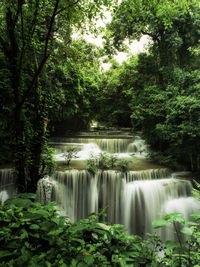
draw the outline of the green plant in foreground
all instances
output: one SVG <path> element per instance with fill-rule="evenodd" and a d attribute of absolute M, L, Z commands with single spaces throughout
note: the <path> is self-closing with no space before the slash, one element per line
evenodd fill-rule
<path fill-rule="evenodd" d="M 165 227 L 166 226 L 173 225 L 177 240 L 175 243 L 175 241 L 167 240 L 164 244 L 163 251 L 163 256 L 159 258 L 159 262 L 164 266 L 181 267 L 186 267 L 184 266 L 191 267 L 189 266 L 199 267 L 200 257 L 200 232 L 199 228 L 200 220 L 200 213 L 195 213 L 190 215 L 195 221 L 186 221 L 183 216 L 183 214 L 178 213 L 164 214 L 163 212 L 164 218 L 162 219 L 153 221 L 152 225 L 155 228 Z"/>
<path fill-rule="evenodd" d="M 109 226 L 98 221 L 98 215 L 92 214 L 87 218 L 73 224 L 66 221 L 66 217 L 59 216 L 54 206 L 59 203 L 50 203 L 46 206 L 34 201 L 35 195 L 31 194 L 22 195 L 22 194 L 6 201 L 4 205 L 0 207 L 0 266 L 4 267 L 25 266 L 30 267 L 41 266 L 54 267 L 77 266 L 81 267 L 92 266 L 146 266 L 149 261 L 149 249 L 141 238 L 137 236 L 128 236 L 122 225 L 115 225 Z"/>
<path fill-rule="evenodd" d="M 195 221 L 185 221 L 182 214 L 175 213 L 169 214 L 163 214 L 164 218 L 153 222 L 153 227 L 158 228 L 172 224 L 182 224 L 181 233 L 189 238 L 184 242 L 178 238 L 178 242 L 170 241 L 162 242 L 157 234 L 151 234 L 146 240 L 136 235 L 128 236 L 125 229 L 122 225 L 109 225 L 99 222 L 99 215 L 94 214 L 73 224 L 68 222 L 64 216 L 59 216 L 54 206 L 59 203 L 52 202 L 45 206 L 39 203 L 34 201 L 36 195 L 30 194 L 20 194 L 11 199 L 7 200 L 4 205 L 0 207 L 0 266 L 5 267 L 23 266 L 32 267 L 38 266 L 45 267 L 64 267 L 68 266 L 73 267 L 116 266 L 127 267 L 125 266 L 140 267 L 144 266 L 149 267 L 167 266 L 178 267 L 199 267 L 200 255 L 200 233 L 199 229 L 200 213 L 191 214 Z"/>

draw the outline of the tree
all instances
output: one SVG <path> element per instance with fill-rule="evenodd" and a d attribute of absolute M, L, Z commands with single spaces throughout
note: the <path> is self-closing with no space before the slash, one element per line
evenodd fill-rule
<path fill-rule="evenodd" d="M 162 151 L 165 156 L 172 158 L 175 164 L 179 161 L 183 163 L 194 170 L 199 168 L 199 147 L 197 139 L 199 138 L 199 124 L 197 119 L 199 112 L 198 106 L 199 100 L 198 90 L 199 86 L 199 74 L 198 69 L 200 59 L 195 49 L 199 44 L 199 24 L 200 20 L 199 11 L 199 3 L 196 1 L 136 1 L 129 0 L 121 2 L 119 8 L 115 10 L 112 21 L 108 27 L 106 37 L 107 45 L 119 49 L 123 48 L 123 42 L 127 37 L 129 40 L 138 39 L 144 34 L 150 36 L 152 41 L 148 53 L 139 55 L 137 64 L 132 67 L 136 74 L 135 79 L 130 78 L 132 86 L 124 87 L 124 90 L 128 90 L 130 97 L 131 116 L 133 125 L 137 129 L 141 129 L 154 149 Z"/>
<path fill-rule="evenodd" d="M 60 135 L 64 133 L 68 130 L 72 130 L 76 131 L 88 126 L 89 122 L 94 119 L 95 113 L 95 98 L 98 91 L 99 84 L 100 68 L 99 59 L 101 55 L 100 49 L 92 44 L 87 43 L 85 40 L 73 40 L 70 46 L 67 46 L 63 43 L 57 42 L 54 56 L 48 65 L 47 72 L 51 74 L 48 81 L 48 87 L 51 88 L 51 109 L 49 113 L 49 127 L 52 134 Z M 52 90 L 56 86 L 57 90 Z"/>
<path fill-rule="evenodd" d="M 104 3 L 107 7 L 111 5 L 111 1 L 100 1 L 102 2 L 80 0 L 74 1 L 52 0 L 54 1 L 36 0 L 13 0 L 9 1 L 3 0 L 0 9 L 0 16 L 1 20 L 0 31 L 1 29 L 0 44 L 1 54 L 6 65 L 7 75 L 9 82 L 9 99 L 11 99 L 10 110 L 9 115 L 12 119 L 12 139 L 13 155 L 17 177 L 18 191 L 35 191 L 38 179 L 41 177 L 40 169 L 41 165 L 41 156 L 44 148 L 48 118 L 48 94 L 44 77 L 44 67 L 47 61 L 52 55 L 55 40 L 59 39 L 66 43 L 70 43 L 70 36 L 73 27 L 82 27 L 86 21 L 91 21 L 100 11 Z M 26 145 L 27 140 L 30 145 Z M 43 76 L 43 81 L 40 77 Z"/>

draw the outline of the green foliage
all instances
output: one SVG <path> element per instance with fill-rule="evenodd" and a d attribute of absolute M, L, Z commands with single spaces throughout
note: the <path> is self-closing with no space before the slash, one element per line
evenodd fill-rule
<path fill-rule="evenodd" d="M 155 220 L 152 224 L 154 228 L 164 227 L 168 225 L 172 224 L 176 234 L 178 242 L 167 240 L 164 245 L 163 250 L 164 255 L 159 259 L 160 263 L 163 266 L 198 266 L 200 258 L 200 251 L 199 247 L 200 243 L 200 233 L 199 229 L 200 217 L 200 213 L 191 214 L 190 216 L 193 217 L 194 221 L 186 221 L 183 216 L 183 214 L 175 213 L 170 214 L 164 214 L 164 219 Z M 184 235 L 187 241 L 183 241 L 183 237 Z"/>
<path fill-rule="evenodd" d="M 0 223 L 1 227 L 0 236 L 0 256 L 1 260 L 0 266 L 45 266 L 49 263 L 53 262 L 55 267 L 59 265 L 59 261 L 63 259 L 59 257 L 62 246 L 65 246 L 66 238 L 61 239 L 64 231 L 65 223 L 66 218 L 58 216 L 55 207 L 56 203 L 49 203 L 46 207 L 37 202 L 34 202 L 35 195 L 31 194 L 27 194 L 25 195 L 19 195 L 12 199 L 7 200 L 2 207 L 0 205 Z"/>
<path fill-rule="evenodd" d="M 98 167 L 103 170 L 105 170 L 111 168 L 111 162 L 110 157 L 107 153 L 103 152 L 105 153 L 101 153 L 98 158 Z"/>
<path fill-rule="evenodd" d="M 120 122 L 115 115 L 121 112 L 124 114 L 123 121 L 127 121 L 130 115 L 132 126 L 137 130 L 142 130 L 145 137 L 154 151 L 158 151 L 161 155 L 160 161 L 173 167 L 180 163 L 192 170 L 199 170 L 200 166 L 200 158 L 199 135 L 200 131 L 199 118 L 199 59 L 199 54 L 189 52 L 198 48 L 200 36 L 198 26 L 200 21 L 198 1 L 181 1 L 181 4 L 175 1 L 138 1 L 126 0 L 121 2 L 120 6 L 114 10 L 112 21 L 108 27 L 109 38 L 105 38 L 109 45 L 119 50 L 123 46 L 123 42 L 127 37 L 129 40 L 138 39 L 144 34 L 150 37 L 151 43 L 147 52 L 132 58 L 121 66 L 113 65 L 113 68 L 105 74 L 102 93 L 100 99 L 107 99 L 102 107 L 102 116 L 108 123 L 112 122 L 116 123 Z M 115 102 L 118 108 L 112 108 Z M 108 114 L 112 114 L 111 119 Z"/>
<path fill-rule="evenodd" d="M 122 172 L 127 172 L 128 170 L 129 164 L 130 164 L 132 160 L 130 159 L 118 159 L 116 163 L 116 169 Z"/>
<path fill-rule="evenodd" d="M 65 43 L 57 42 L 54 57 L 48 65 L 48 73 L 52 73 L 48 81 L 48 86 L 51 90 L 51 108 L 49 112 L 50 120 L 49 129 L 50 127 L 51 132 L 59 135 L 64 133 L 68 130 L 78 130 L 82 129 L 88 125 L 88 122 L 96 116 L 96 96 L 99 89 L 100 64 L 99 59 L 101 53 L 99 48 L 81 39 L 79 40 L 73 40 L 71 44 L 67 46 Z M 53 90 L 56 86 L 57 90 Z"/>
<path fill-rule="evenodd" d="M 125 63 L 120 66 L 118 62 L 113 62 L 111 67 L 107 72 L 102 73 L 101 78 L 99 85 L 100 90 L 99 90 L 96 101 L 97 108 L 97 112 L 96 119 L 105 123 L 112 126 L 114 125 L 119 126 L 130 127 L 131 123 L 130 119 L 131 111 L 129 104 L 130 97 L 128 89 L 129 89 L 127 85 L 131 84 L 132 80 L 134 80 L 135 71 L 131 69 L 131 66 Z M 131 63 L 134 65 L 136 60 L 133 58 Z"/>
<path fill-rule="evenodd" d="M 0 237 L 0 266 L 41 266 L 122 266 L 137 266 L 149 262 L 149 249 L 141 239 L 140 237 L 134 236 L 128 236 L 121 225 L 117 225 L 109 226 L 98 221 L 98 216 L 93 214 L 89 217 L 73 224 L 67 222 L 65 217 L 58 216 L 55 207 L 56 203 L 49 203 L 46 207 L 37 202 L 33 202 L 33 195 L 28 195 L 20 195 L 6 201 L 4 206 L 0 206 L 0 222 L 1 226 Z"/>
<path fill-rule="evenodd" d="M 191 215 L 194 219 L 193 221 L 185 221 L 182 214 L 175 213 L 169 214 L 163 214 L 164 218 L 153 222 L 154 228 L 164 227 L 171 224 L 176 225 L 181 223 L 180 231 L 177 234 L 181 233 L 187 237 L 185 244 L 179 237 L 177 242 L 169 240 L 163 243 L 160 239 L 157 234 L 151 234 L 144 240 L 140 237 L 135 235 L 131 236 L 127 235 L 126 231 L 122 225 L 108 225 L 99 221 L 99 217 L 106 214 L 92 214 L 88 217 L 72 224 L 64 216 L 59 216 L 57 211 L 54 206 L 58 204 L 53 202 L 45 206 L 35 201 L 35 194 L 20 194 L 6 201 L 3 206 L 0 206 L 0 266 L 4 267 L 25 266 L 29 267 L 34 266 L 50 266 L 54 267 L 59 266 L 111 266 L 115 267 L 120 266 L 152 266 L 156 267 L 161 266 L 171 266 L 175 267 L 192 266 L 198 266 L 200 258 L 200 233 L 199 229 L 200 217 L 200 213 L 196 213 Z"/>
<path fill-rule="evenodd" d="M 98 162 L 96 158 L 92 155 L 91 156 L 87 161 L 87 169 L 90 173 L 94 175 L 98 170 Z"/>
<path fill-rule="evenodd" d="M 91 27 L 97 16 L 103 17 L 104 8 L 110 8 L 116 1 L 89 1 L 82 0 L 78 1 L 68 0 L 70 1 L 56 0 L 48 1 L 44 0 L 36 1 L 2 1 L 0 8 L 0 17 L 1 21 L 0 28 L 1 33 L 0 40 L 0 84 L 2 103 L 1 111 L 0 152 L 0 159 L 6 161 L 11 159 L 16 171 L 18 190 L 22 192 L 35 191 L 38 179 L 42 178 L 44 169 L 43 163 L 50 160 L 43 157 L 48 154 L 46 150 L 48 133 L 47 128 L 49 122 L 51 122 L 51 131 L 55 126 L 58 117 L 70 119 L 76 118 L 77 123 L 82 122 L 85 126 L 92 115 L 93 102 L 97 87 L 98 60 L 94 58 L 98 53 L 93 47 L 85 42 L 71 41 L 72 32 L 76 29 L 86 30 L 86 26 Z"/>
<path fill-rule="evenodd" d="M 122 159 L 118 158 L 113 154 L 108 154 L 104 152 L 95 157 L 92 154 L 91 156 L 87 161 L 87 170 L 93 174 L 94 174 L 99 170 L 97 169 L 104 170 L 111 169 L 115 169 L 122 172 L 127 172 L 129 167 L 129 164 L 133 161 L 130 159 Z"/>
<path fill-rule="evenodd" d="M 41 173 L 42 173 L 41 177 L 44 177 L 46 175 L 52 175 L 54 172 L 56 168 L 56 162 L 54 158 L 55 153 L 55 149 L 51 148 L 47 146 L 46 146 L 41 157 L 41 170 L 42 168 Z"/>

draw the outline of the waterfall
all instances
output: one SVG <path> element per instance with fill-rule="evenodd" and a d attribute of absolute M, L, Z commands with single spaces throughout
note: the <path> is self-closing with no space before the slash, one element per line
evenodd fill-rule
<path fill-rule="evenodd" d="M 145 140 L 142 139 L 138 136 L 135 137 L 133 142 L 129 144 L 127 149 L 129 153 L 133 153 L 134 156 L 139 157 L 147 157 L 149 152 L 148 146 L 147 145 L 145 141 Z"/>
<path fill-rule="evenodd" d="M 131 182 L 137 180 L 148 180 L 157 179 L 166 178 L 170 177 L 171 173 L 169 169 L 165 168 L 160 168 L 162 169 L 152 169 L 140 171 L 131 171 L 127 172 L 126 177 L 127 182 Z"/>
<path fill-rule="evenodd" d="M 9 198 L 14 194 L 16 193 L 15 180 L 14 176 L 13 171 L 12 169 L 0 169 L 0 204 L 2 203 Z"/>
<path fill-rule="evenodd" d="M 72 171 L 61 172 L 57 172 L 51 181 L 54 185 L 54 190 L 55 196 L 54 200 L 61 203 L 61 207 L 63 208 L 66 214 L 70 219 L 73 222 L 85 217 L 93 212 L 98 212 L 98 200 L 97 185 L 97 181 L 96 177 L 91 176 L 88 172 L 84 170 L 80 171 L 76 170 L 70 170 Z"/>
<path fill-rule="evenodd" d="M 167 201 L 180 197 L 187 197 L 191 195 L 192 187 L 190 181 L 180 180 L 172 178 L 168 179 L 151 180 L 141 181 L 137 181 L 127 184 L 124 193 L 124 203 L 125 207 L 124 224 L 128 229 L 130 234 L 142 234 L 153 231 L 151 225 L 152 221 L 159 218 L 157 213 L 163 211 L 163 207 Z"/>
<path fill-rule="evenodd" d="M 101 151 L 107 152 L 110 153 L 124 153 L 128 151 L 128 146 L 131 144 L 132 140 L 131 138 L 111 138 L 113 139 L 107 138 L 66 138 L 58 139 L 54 138 L 50 144 L 56 148 L 57 152 L 57 153 L 61 153 L 66 152 L 69 148 L 70 147 L 75 147 L 80 148 L 85 144 L 90 144 L 92 143 L 97 145 Z"/>
<path fill-rule="evenodd" d="M 57 150 L 56 160 L 62 160 L 61 152 L 66 151 L 70 147 L 77 147 L 79 151 L 77 153 L 80 161 L 84 161 L 89 158 L 91 154 L 97 157 L 101 152 L 106 152 L 112 154 L 119 158 L 132 158 L 132 170 L 123 173 L 112 170 L 99 171 L 94 175 L 83 169 L 76 170 L 76 169 L 61 171 L 57 171 L 54 176 L 48 180 L 53 186 L 50 197 L 53 200 L 59 202 L 65 213 L 69 218 L 73 222 L 85 217 L 93 212 L 97 213 L 103 210 L 107 213 L 107 217 L 103 219 L 110 223 L 119 223 L 125 225 L 129 233 L 143 235 L 148 232 L 152 233 L 152 221 L 160 218 L 158 212 L 183 212 L 187 219 L 190 213 L 199 211 L 200 205 L 191 197 L 192 187 L 191 182 L 187 179 L 188 173 L 186 172 L 172 173 L 169 169 L 153 164 L 146 159 L 149 152 L 149 148 L 145 141 L 138 136 L 125 138 L 113 137 L 106 138 L 101 136 L 94 137 L 83 136 L 85 137 L 54 139 L 52 144 Z M 167 228 L 164 230 L 159 231 L 163 239 L 170 238 L 174 239 L 174 234 L 172 229 Z M 41 184 L 41 194 L 40 198 L 46 201 L 47 197 L 45 191 L 46 182 Z"/>
<path fill-rule="evenodd" d="M 110 223 L 119 223 L 123 224 L 127 227 L 130 234 L 141 234 L 152 231 L 151 222 L 159 217 L 157 213 L 165 210 L 166 203 L 174 199 L 190 197 L 192 188 L 190 181 L 172 178 L 169 169 L 154 169 L 143 171 L 122 173 L 111 170 L 103 171 L 98 171 L 96 175 L 92 175 L 87 171 L 70 170 L 63 172 L 58 172 L 50 179 L 54 186 L 54 197 L 52 200 L 59 201 L 66 214 L 73 222 L 85 217 L 94 212 L 99 212 L 104 209 L 107 214 L 106 220 Z M 187 210 L 189 211 L 189 205 Z"/>
<path fill-rule="evenodd" d="M 168 200 L 165 204 L 163 208 L 163 212 L 170 214 L 171 213 L 180 213 L 184 215 L 184 219 L 187 221 L 193 221 L 193 218 L 189 215 L 200 211 L 200 206 L 199 202 L 192 197 L 181 196 L 181 197 Z M 178 239 L 177 234 L 173 225 L 168 225 L 170 226 L 165 227 L 165 229 L 161 229 L 158 231 L 163 240 L 173 240 L 178 241 Z M 180 235 L 179 237 L 182 241 L 185 240 L 185 236 Z M 180 224 L 176 224 L 177 229 L 180 229 Z"/>

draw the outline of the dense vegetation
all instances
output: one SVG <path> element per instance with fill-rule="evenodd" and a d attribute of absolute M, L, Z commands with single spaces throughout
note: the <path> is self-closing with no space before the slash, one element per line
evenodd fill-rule
<path fill-rule="evenodd" d="M 58 122 L 74 122 L 74 127 L 87 125 L 94 113 L 93 100 L 97 86 L 98 74 L 98 49 L 82 41 L 72 41 L 72 33 L 74 29 L 86 29 L 96 15 L 102 15 L 102 5 L 110 7 L 111 1 L 87 1 L 83 0 L 73 1 L 52 0 L 54 1 L 39 0 L 29 1 L 3 0 L 0 9 L 0 16 L 1 22 L 0 29 L 1 33 L 0 40 L 0 54 L 1 68 L 0 73 L 1 85 L 1 111 L 0 154 L 1 162 L 13 162 L 16 171 L 18 191 L 35 192 L 38 180 L 43 177 L 51 160 L 51 154 L 47 146 L 48 131 L 59 131 Z"/>
<path fill-rule="evenodd" d="M 90 121 L 94 119 L 111 126 L 128 127 L 141 131 L 155 152 L 152 157 L 175 168 L 180 163 L 195 171 L 200 171 L 200 73 L 199 69 L 200 59 L 199 39 L 200 35 L 200 6 L 198 0 L 123 0 L 118 6 L 115 0 L 92 1 L 80 0 L 8 0 L 2 0 L 0 7 L 0 98 L 1 102 L 0 113 L 0 162 L 12 164 L 15 170 L 19 192 L 35 192 L 38 180 L 55 168 L 52 159 L 53 152 L 48 146 L 48 136 L 71 130 L 78 130 L 87 127 Z M 128 236 L 120 225 L 109 226 L 98 221 L 98 215 L 92 215 L 88 218 L 73 224 L 67 221 L 65 217 L 59 217 L 52 203 L 45 206 L 33 201 L 34 195 L 19 195 L 0 206 L 0 266 L 149 266 L 199 266 L 200 242 L 199 222 L 200 214 L 193 214 L 194 222 L 185 222 L 181 214 L 164 215 L 164 219 L 154 222 L 155 228 L 171 224 L 176 225 L 181 223 L 187 225 L 180 231 L 189 237 L 184 245 L 180 239 L 176 242 L 169 241 L 163 244 L 157 235 L 152 235 L 146 240 L 136 236 Z M 88 43 L 83 39 L 73 40 L 73 32 L 77 29 L 84 31 L 91 30 L 96 31 L 94 23 L 96 16 L 102 17 L 104 12 L 103 6 L 107 8 L 112 7 L 112 20 L 104 32 L 105 50 Z M 112 54 L 125 48 L 123 41 L 138 39 L 143 35 L 147 35 L 151 40 L 147 51 L 136 56 L 131 56 L 128 61 L 120 65 L 112 59 Z M 92 173 L 98 168 L 105 169 L 109 167 L 127 171 L 128 161 L 119 161 L 102 153 L 100 160 L 91 158 L 88 163 L 88 168 Z M 112 66 L 107 72 L 101 72 L 101 59 L 107 54 L 111 58 Z M 164 257 L 158 257 L 159 250 L 164 253 Z"/>
<path fill-rule="evenodd" d="M 200 237 L 199 226 L 200 214 L 193 214 L 195 221 L 191 222 L 185 222 L 181 214 L 177 214 L 165 215 L 164 220 L 159 220 L 152 222 L 155 228 L 162 227 L 172 223 L 178 228 L 178 224 L 183 224 L 181 232 L 188 236 L 187 242 L 184 244 L 179 238 L 179 242 L 167 241 L 164 244 L 156 234 L 149 235 L 148 239 L 143 239 L 138 236 L 128 236 L 122 225 L 114 225 L 112 226 L 99 222 L 98 215 L 92 214 L 87 218 L 73 224 L 68 221 L 66 217 L 58 215 L 55 207 L 56 203 L 50 203 L 44 206 L 37 202 L 33 201 L 35 196 L 31 194 L 25 195 L 21 194 L 12 199 L 6 201 L 3 206 L 0 206 L 0 223 L 1 227 L 0 234 L 0 266 L 4 267 L 9 266 L 42 266 L 63 266 L 77 266 L 81 267 L 92 266 L 160 266 L 171 266 L 175 267 L 188 266 L 198 266 L 200 258 L 199 253 Z M 184 224 L 191 225 L 184 228 Z M 162 252 L 162 257 L 157 256 Z M 180 232 L 176 232 L 179 237 Z"/>
<path fill-rule="evenodd" d="M 156 158 L 160 158 L 163 163 L 169 163 L 174 167 L 180 162 L 192 170 L 199 170 L 200 164 L 199 158 L 200 154 L 199 137 L 200 130 L 199 111 L 200 104 L 199 91 L 200 78 L 199 65 L 200 58 L 196 48 L 199 46 L 200 30 L 199 32 L 200 22 L 199 4 L 193 0 L 190 6 L 184 5 L 183 1 L 131 1 L 127 0 L 122 2 L 120 6 L 115 12 L 111 23 L 108 27 L 107 35 L 104 37 L 107 41 L 107 49 L 112 51 L 113 47 L 120 49 L 123 45 L 123 41 L 127 38 L 131 40 L 146 35 L 152 40 L 147 52 L 131 58 L 121 66 L 114 64 L 110 70 L 103 75 L 102 84 L 103 95 L 101 95 L 101 99 L 105 99 L 106 109 L 103 104 L 98 115 L 101 120 L 121 125 L 129 123 L 137 130 L 142 130 L 147 140 L 151 145 L 154 150 L 161 152 Z M 104 115 L 107 111 L 113 115 L 108 118 Z"/>
<path fill-rule="evenodd" d="M 0 50 L 1 105 L 0 120 L 1 127 L 0 134 L 0 159 L 2 163 L 13 163 L 16 172 L 18 188 L 21 192 L 35 192 L 37 181 L 52 169 L 52 153 L 47 144 L 48 136 L 54 134 L 61 134 L 67 130 L 78 130 L 87 127 L 92 118 L 101 121 L 108 125 L 123 126 L 130 126 L 137 130 L 141 130 L 154 151 L 154 158 L 173 167 L 180 163 L 192 170 L 200 170 L 200 147 L 199 143 L 200 127 L 199 113 L 200 101 L 198 92 L 200 83 L 199 60 L 200 15 L 198 1 L 137 1 L 129 0 L 123 1 L 118 5 L 114 1 L 68 1 L 56 0 L 47 2 L 43 0 L 33 1 L 12 1 L 3 1 L 0 10 L 1 23 Z M 121 65 L 111 59 L 112 67 L 106 72 L 101 72 L 101 57 L 124 49 L 123 40 L 139 39 L 143 34 L 152 38 L 146 53 L 133 56 L 126 62 Z M 75 29 L 87 30 L 89 26 L 93 31 L 97 31 L 92 21 L 97 15 L 103 16 L 103 5 L 108 8 L 112 6 L 112 20 L 104 33 L 105 50 L 98 48 L 82 39 L 74 40 L 71 35 Z"/>

